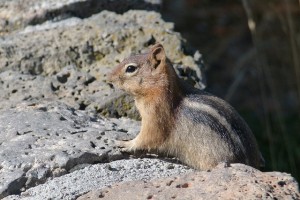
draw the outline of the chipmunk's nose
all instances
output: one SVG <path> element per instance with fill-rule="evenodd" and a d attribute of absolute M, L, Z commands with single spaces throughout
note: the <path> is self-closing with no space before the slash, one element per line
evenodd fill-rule
<path fill-rule="evenodd" d="M 119 86 L 121 84 L 120 80 L 121 82 L 121 78 L 117 71 L 113 70 L 115 71 L 113 71 L 110 73 L 108 75 L 106 80 L 108 84 L 109 84 L 112 88 L 114 84 L 114 86 Z"/>
<path fill-rule="evenodd" d="M 119 83 L 121 79 L 122 73 L 121 73 L 122 71 L 121 70 L 123 66 L 119 64 L 119 65 L 112 69 L 112 71 L 108 74 L 107 78 L 107 82 L 112 84 L 116 84 L 118 85 L 121 83 Z"/>
<path fill-rule="evenodd" d="M 114 79 L 115 79 L 112 73 L 108 74 L 106 81 L 107 85 L 108 84 L 111 89 L 114 89 L 114 85 L 115 81 Z"/>

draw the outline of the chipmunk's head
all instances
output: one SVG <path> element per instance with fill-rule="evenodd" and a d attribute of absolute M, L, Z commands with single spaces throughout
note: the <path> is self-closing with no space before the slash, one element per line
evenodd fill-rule
<path fill-rule="evenodd" d="M 168 68 L 173 67 L 167 59 L 163 46 L 160 44 L 154 44 L 150 49 L 148 53 L 143 54 L 133 55 L 127 58 L 118 65 L 109 76 L 109 81 L 119 88 L 124 90 L 137 96 L 151 93 L 150 91 L 155 92 L 155 89 L 168 82 Z"/>

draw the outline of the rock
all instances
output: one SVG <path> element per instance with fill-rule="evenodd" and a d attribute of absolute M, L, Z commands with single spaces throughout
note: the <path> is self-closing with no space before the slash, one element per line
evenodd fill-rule
<path fill-rule="evenodd" d="M 93 0 L 38 0 L 40 1 L 32 0 L 3 0 L 0 4 L 0 35 L 4 33 L 19 29 L 27 26 L 28 25 L 34 25 L 39 24 L 46 21 L 59 21 L 71 17 L 86 18 L 94 14 L 104 10 L 109 10 L 117 12 L 122 13 L 131 9 L 137 9 L 158 10 L 161 4 L 161 0 L 145 0 L 141 1 L 123 0 L 99 0 L 101 1 Z"/>
<path fill-rule="evenodd" d="M 105 188 L 92 191 L 78 198 L 78 200 L 97 199 L 111 199 L 115 200 L 128 199 L 134 200 L 143 199 L 199 199 L 283 199 L 299 199 L 300 195 L 298 185 L 295 179 L 288 174 L 276 172 L 266 172 L 264 173 L 249 166 L 241 164 L 232 164 L 231 167 L 224 167 L 224 164 L 221 164 L 211 171 L 194 172 L 184 175 L 146 181 L 137 181 L 117 183 Z"/>
<path fill-rule="evenodd" d="M 173 31 L 173 24 L 164 22 L 159 14 L 155 12 L 137 11 L 129 11 L 121 15 L 112 12 L 104 11 L 86 19 L 72 18 L 57 22 L 48 22 L 35 26 L 29 26 L 25 29 L 0 38 L 0 88 L 2 92 L 0 96 L 3 100 L 0 104 L 0 108 L 14 107 L 21 101 L 26 101 L 44 98 L 58 99 L 77 109 L 86 110 L 92 110 L 106 116 L 114 117 L 127 116 L 133 118 L 138 118 L 138 114 L 134 108 L 132 98 L 112 89 L 110 85 L 105 82 L 107 73 L 120 61 L 131 54 L 145 51 L 150 44 L 161 42 L 165 47 L 168 57 L 173 61 L 179 75 L 188 81 L 200 87 L 204 87 L 202 71 L 203 65 L 200 53 L 189 49 L 184 45 L 183 40 L 179 34 Z M 33 90 L 31 85 L 37 85 Z"/>
<path fill-rule="evenodd" d="M 92 190 L 105 187 L 120 182 L 125 182 L 135 180 L 144 180 L 142 181 L 151 180 L 157 178 L 166 177 L 190 172 L 195 171 L 184 166 L 156 159 L 150 159 L 145 158 L 141 159 L 121 160 L 110 162 L 110 163 L 90 165 L 84 168 L 63 176 L 52 179 L 45 183 L 29 189 L 19 195 L 13 195 L 3 199 L 7 200 L 12 199 L 67 199 L 74 199 Z"/>
<path fill-rule="evenodd" d="M 133 138 L 139 130 L 139 123 L 128 119 L 112 119 L 96 118 L 83 111 L 79 111 L 60 103 L 45 103 L 42 104 L 20 105 L 13 109 L 2 110 L 0 113 L 0 131 L 1 135 L 0 140 L 0 198 L 11 194 L 15 194 L 34 186 L 45 182 L 50 178 L 60 176 L 67 173 L 78 165 L 112 161 L 116 159 L 125 158 L 113 144 L 116 138 Z"/>

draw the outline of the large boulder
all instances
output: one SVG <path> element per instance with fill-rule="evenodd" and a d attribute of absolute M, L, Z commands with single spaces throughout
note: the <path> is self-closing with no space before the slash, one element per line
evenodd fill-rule
<path fill-rule="evenodd" d="M 20 105 L 13 109 L 2 110 L 0 113 L 0 131 L 1 135 L 0 144 L 0 175 L 1 179 L 0 190 L 0 197 L 20 192 L 36 185 L 43 183 L 50 177 L 60 176 L 67 173 L 73 168 L 81 164 L 91 164 L 101 162 L 105 162 L 116 159 L 122 155 L 112 144 L 114 139 L 122 134 L 137 134 L 139 127 L 138 122 L 127 120 L 129 119 L 112 119 L 96 118 L 87 114 L 83 111 L 79 111 L 60 103 L 46 103 L 40 104 Z"/>
<path fill-rule="evenodd" d="M 185 175 L 169 177 L 169 178 L 158 179 L 147 181 L 135 181 L 113 184 L 112 186 L 92 191 L 82 196 L 77 200 L 86 200 L 91 199 L 95 200 L 100 199 L 109 199 L 114 200 L 129 199 L 133 200 L 146 199 L 156 199 L 160 200 L 171 199 L 191 199 L 195 200 L 218 199 L 226 200 L 233 199 L 299 199 L 300 195 L 297 181 L 288 174 L 273 172 L 268 172 L 264 173 L 249 166 L 241 164 L 233 164 L 229 167 L 223 164 L 221 164 L 211 171 L 206 171 L 189 173 Z"/>
<path fill-rule="evenodd" d="M 159 10 L 161 4 L 161 0 L 37 0 L 2 0 L 0 4 L 0 35 L 3 34 L 9 33 L 13 31 L 21 29 L 29 25 L 33 25 L 40 24 L 46 21 L 58 21 L 66 19 L 71 17 L 86 18 L 101 11 L 106 10 L 115 11 L 113 12 L 122 13 L 132 9 Z"/>
<path fill-rule="evenodd" d="M 0 88 L 1 92 L 0 98 L 5 100 L 0 102 L 0 108 L 13 107 L 22 101 L 37 100 L 45 98 L 62 101 L 78 109 L 95 111 L 103 115 L 112 117 L 127 116 L 134 118 L 139 118 L 133 106 L 132 99 L 125 95 L 112 89 L 110 85 L 106 83 L 106 76 L 116 64 L 129 55 L 145 51 L 149 45 L 159 42 L 164 45 L 168 56 L 173 61 L 179 75 L 199 87 L 203 88 L 204 84 L 202 72 L 203 65 L 201 56 L 198 51 L 194 51 L 186 47 L 180 35 L 173 30 L 173 24 L 164 22 L 159 14 L 155 12 L 137 11 L 130 11 L 120 15 L 112 12 L 104 11 L 87 19 L 71 18 L 57 22 L 46 22 L 40 25 L 29 26 L 22 30 L 3 36 L 0 40 Z"/>
<path fill-rule="evenodd" d="M 0 142 L 0 179 L 0 197 L 7 199 L 77 199 L 123 199 L 142 199 L 146 198 L 165 199 L 177 198 L 182 199 L 209 199 L 213 198 L 226 199 L 255 199 L 259 198 L 296 199 L 300 197 L 298 185 L 295 179 L 288 174 L 277 172 L 263 172 L 242 164 L 233 164 L 229 166 L 223 162 L 211 171 L 196 172 L 192 169 L 179 163 L 176 159 L 159 157 L 154 155 L 138 154 L 133 159 L 122 153 L 114 145 L 115 139 L 133 139 L 140 129 L 140 123 L 126 118 L 114 119 L 107 119 L 98 117 L 86 111 L 76 110 L 62 103 L 44 102 L 39 104 L 22 104 L 12 109 L 2 110 L 0 114 L 0 132 L 2 136 Z"/>
<path fill-rule="evenodd" d="M 0 131 L 1 135 L 0 144 L 0 198 L 9 195 L 23 192 L 20 198 L 32 194 L 35 199 L 41 199 L 56 198 L 64 196 L 64 199 L 72 199 L 76 196 L 97 188 L 102 185 L 103 187 L 113 183 L 128 180 L 148 180 L 157 177 L 163 177 L 186 172 L 191 170 L 187 167 L 180 165 L 154 159 L 127 160 L 128 156 L 122 154 L 114 144 L 114 139 L 127 139 L 134 138 L 138 132 L 140 127 L 139 122 L 124 118 L 118 119 L 108 119 L 97 117 L 84 111 L 77 110 L 61 103 L 44 102 L 39 104 L 22 104 L 13 109 L 5 109 L 0 112 Z M 66 174 L 69 174 L 58 179 L 49 180 L 55 177 L 59 177 Z M 111 164 L 105 164 L 91 165 L 98 163 L 109 163 Z M 75 172 L 83 168 L 83 171 Z M 77 179 L 77 183 L 71 180 Z M 60 191 L 53 193 L 53 190 Z"/>

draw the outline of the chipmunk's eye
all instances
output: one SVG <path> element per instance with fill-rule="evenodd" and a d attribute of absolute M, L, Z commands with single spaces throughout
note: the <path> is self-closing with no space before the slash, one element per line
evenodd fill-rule
<path fill-rule="evenodd" d="M 126 66 L 126 68 L 125 72 L 128 73 L 132 73 L 136 71 L 137 70 L 137 66 L 133 64 L 128 64 L 130 65 Z"/>

